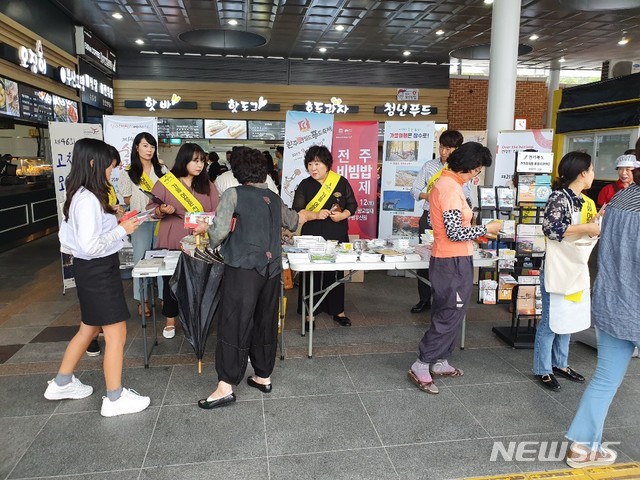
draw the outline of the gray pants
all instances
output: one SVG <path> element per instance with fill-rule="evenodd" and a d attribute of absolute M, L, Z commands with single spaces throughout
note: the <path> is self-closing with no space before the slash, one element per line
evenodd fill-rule
<path fill-rule="evenodd" d="M 418 282 L 419 302 L 431 302 L 431 295 L 432 297 L 431 287 L 427 284 L 420 280 Z M 422 215 L 419 221 L 419 243 L 423 243 L 422 242 L 420 235 L 424 233 L 426 229 L 431 229 L 431 225 L 429 219 L 429 210 L 424 210 Z M 418 275 L 428 280 L 429 278 L 429 269 L 417 270 Z"/>
<path fill-rule="evenodd" d="M 471 256 L 443 258 L 430 257 L 430 277 L 432 281 L 433 302 L 431 309 L 431 325 L 423 337 L 419 345 L 419 359 L 425 363 L 433 363 L 441 359 L 448 359 L 453 352 L 455 343 L 470 300 L 473 286 L 473 260 Z"/>

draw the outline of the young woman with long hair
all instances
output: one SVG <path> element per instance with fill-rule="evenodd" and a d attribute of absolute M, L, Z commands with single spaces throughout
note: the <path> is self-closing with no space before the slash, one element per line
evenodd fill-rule
<path fill-rule="evenodd" d="M 57 375 L 49 384 L 44 395 L 48 400 L 76 399 L 85 398 L 93 393 L 93 387 L 84 384 L 74 376 L 74 370 L 89 344 L 102 329 L 106 345 L 103 365 L 107 394 L 102 403 L 101 414 L 107 417 L 142 411 L 150 405 L 150 399 L 122 386 L 121 380 L 126 332 L 126 321 L 130 316 L 125 299 L 120 274 L 118 252 L 122 247 L 126 236 L 134 232 L 139 226 L 139 220 L 134 217 L 118 224 L 113 206 L 108 202 L 111 186 L 109 179 L 116 162 L 112 157 L 108 145 L 100 140 L 84 138 L 74 144 L 72 168 L 66 182 L 66 200 L 63 208 L 64 220 L 60 227 L 59 235 L 62 252 L 73 255 L 76 285 L 81 311 L 80 329 L 67 346 Z"/>

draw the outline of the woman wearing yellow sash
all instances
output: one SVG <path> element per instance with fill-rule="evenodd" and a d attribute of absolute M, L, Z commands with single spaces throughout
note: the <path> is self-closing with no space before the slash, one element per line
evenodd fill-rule
<path fill-rule="evenodd" d="M 595 222 L 597 215 L 594 202 L 580 192 L 590 188 L 594 178 L 594 171 L 590 155 L 576 151 L 567 153 L 561 160 L 558 167 L 558 178 L 552 187 L 553 191 L 549 197 L 544 213 L 543 232 L 548 239 L 562 242 L 565 237 L 584 234 L 594 237 L 599 235 L 600 229 L 599 223 Z M 533 372 L 542 386 L 552 391 L 558 391 L 561 387 L 554 374 L 575 382 L 584 382 L 585 378 L 569 367 L 568 362 L 570 334 L 557 334 L 552 331 L 550 325 L 550 294 L 546 291 L 543 268 L 540 280 L 542 303 L 542 314 L 537 326 L 534 347 Z"/>
<path fill-rule="evenodd" d="M 332 171 L 331 168 L 333 161 L 331 153 L 325 146 L 313 146 L 306 152 L 304 162 L 310 176 L 301 181 L 295 192 L 292 208 L 297 211 L 306 210 L 311 213 L 307 216 L 307 222 L 302 226 L 301 234 L 321 236 L 327 240 L 335 240 L 341 242 L 348 242 L 348 217 L 354 214 L 357 208 L 357 203 L 354 192 L 347 179 Z M 345 327 L 351 326 L 351 321 L 344 313 L 344 284 L 341 284 L 331 290 L 317 310 L 333 316 L 334 321 Z M 325 271 L 323 289 L 344 276 L 341 272 L 335 272 L 335 276 L 329 272 Z M 314 280 L 315 285 L 320 285 L 320 273 Z M 300 297 L 298 304 L 302 304 Z"/>
<path fill-rule="evenodd" d="M 184 218 L 186 213 L 201 212 L 212 212 L 216 210 L 219 199 L 219 195 L 215 185 L 210 182 L 206 168 L 206 155 L 200 146 L 192 143 L 184 143 L 179 150 L 173 168 L 154 185 L 151 193 L 164 203 L 155 206 L 155 212 L 160 221 L 157 243 L 158 248 L 180 250 L 180 240 L 190 234 L 190 230 L 184 228 Z M 168 318 L 163 333 L 164 338 L 173 338 L 175 334 L 175 318 L 178 314 L 178 302 L 172 297 L 169 286 L 169 277 L 163 277 L 164 287 L 162 313 Z M 149 202 L 148 208 L 152 208 L 155 204 Z"/>
<path fill-rule="evenodd" d="M 157 153 L 157 141 L 149 132 L 141 132 L 134 139 L 130 156 L 131 163 L 129 168 L 120 175 L 118 186 L 125 203 L 130 206 L 131 210 L 144 211 L 149 200 L 143 191 L 150 193 L 156 181 L 166 173 L 166 168 L 161 165 Z M 133 248 L 133 260 L 134 264 L 144 257 L 146 251 L 154 248 L 154 232 L 158 223 L 154 221 L 147 221 L 141 223 L 139 228 L 131 236 L 131 241 Z M 141 314 L 140 295 L 140 279 L 133 279 L 133 296 L 139 303 L 139 314 Z M 146 316 L 151 317 L 150 305 L 146 303 L 144 307 Z M 159 295 L 162 299 L 162 283 L 158 278 L 158 289 Z"/>

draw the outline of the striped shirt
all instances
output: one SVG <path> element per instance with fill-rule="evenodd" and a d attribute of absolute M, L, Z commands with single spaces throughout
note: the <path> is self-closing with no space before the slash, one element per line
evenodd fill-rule
<path fill-rule="evenodd" d="M 440 158 L 438 158 L 425 162 L 422 167 L 410 190 L 410 192 L 416 202 L 423 202 L 422 207 L 423 211 L 429 211 L 429 202 L 426 200 L 421 200 L 419 197 L 420 193 L 424 193 L 431 178 L 439 171 L 443 168 L 443 165 Z M 470 181 L 464 184 L 463 189 L 464 195 L 469 205 L 471 205 L 471 190 Z"/>

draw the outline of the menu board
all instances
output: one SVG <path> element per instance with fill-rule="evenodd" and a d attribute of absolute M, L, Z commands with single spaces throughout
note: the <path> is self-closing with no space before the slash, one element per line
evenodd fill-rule
<path fill-rule="evenodd" d="M 19 99 L 18 83 L 14 81 L 0 77 L 0 114 L 15 116 L 20 116 Z"/>
<path fill-rule="evenodd" d="M 285 121 L 248 121 L 248 139 L 253 140 L 276 140 L 283 141 L 285 134 Z"/>
<path fill-rule="evenodd" d="M 19 85 L 20 103 L 22 113 L 21 117 L 28 120 L 39 122 L 44 122 L 53 121 L 53 97 L 50 93 L 22 84 Z"/>
<path fill-rule="evenodd" d="M 203 128 L 203 119 L 176 119 L 158 118 L 157 123 L 157 130 L 158 138 L 170 138 L 193 139 L 201 139 L 204 137 Z"/>
<path fill-rule="evenodd" d="M 204 139 L 247 139 L 247 121 L 225 120 L 204 120 Z"/>
<path fill-rule="evenodd" d="M 78 103 L 52 94 L 53 105 L 53 111 L 54 121 L 61 122 L 77 123 L 79 119 L 78 116 Z"/>

